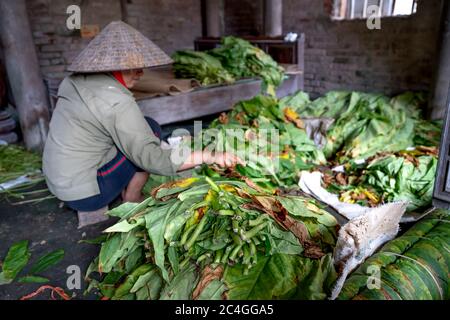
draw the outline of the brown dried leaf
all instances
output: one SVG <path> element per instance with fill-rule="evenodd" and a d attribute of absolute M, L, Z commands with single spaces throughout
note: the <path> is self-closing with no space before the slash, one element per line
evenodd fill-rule
<path fill-rule="evenodd" d="M 206 266 L 202 273 L 200 280 L 193 292 L 192 296 L 193 300 L 197 300 L 197 299 L 210 282 L 214 280 L 219 280 L 222 278 L 223 272 L 223 265 L 219 265 L 214 269 L 213 270 L 211 266 Z"/>
<path fill-rule="evenodd" d="M 302 244 L 303 245 L 304 245 L 309 237 L 309 233 L 306 227 L 302 222 L 298 221 L 293 218 L 289 216 L 287 216 L 285 220 L 283 222 L 284 226 L 296 236 Z"/>
<path fill-rule="evenodd" d="M 336 175 L 336 181 L 341 185 L 345 185 L 343 186 L 347 185 L 346 177 L 344 173 L 341 172 Z"/>
<path fill-rule="evenodd" d="M 325 254 L 319 246 L 311 241 L 310 242 L 309 240 L 304 243 L 302 243 L 302 244 L 304 248 L 303 255 L 306 257 L 313 259 L 319 259 L 325 255 Z"/>

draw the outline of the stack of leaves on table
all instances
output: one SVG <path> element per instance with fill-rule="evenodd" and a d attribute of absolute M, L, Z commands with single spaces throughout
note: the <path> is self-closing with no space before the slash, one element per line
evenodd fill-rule
<path fill-rule="evenodd" d="M 252 77 L 258 76 L 262 78 L 264 87 L 273 89 L 281 84 L 284 78 L 284 69 L 273 60 L 272 57 L 259 48 L 252 45 L 247 41 L 236 37 L 229 36 L 222 39 L 221 47 L 204 52 L 188 50 L 182 50 L 178 51 L 172 56 L 174 60 L 174 71 L 176 76 L 180 78 L 194 78 L 200 81 L 203 85 L 220 84 L 228 84 L 232 83 L 237 79 Z"/>
<path fill-rule="evenodd" d="M 140 204 L 127 203 L 110 211 L 110 215 L 120 217 L 120 221 L 105 231 L 111 234 L 102 245 L 100 254 L 90 266 L 87 276 L 91 277 L 91 272 L 98 272 L 105 276 L 99 281 L 92 279 L 88 290 L 98 288 L 102 296 L 112 299 L 262 299 L 288 298 L 325 299 L 335 278 L 331 255 L 336 239 L 337 223 L 335 218 L 321 208 L 313 199 L 269 194 L 242 182 L 226 179 L 214 180 L 207 178 L 189 178 L 164 184 L 153 190 L 153 196 Z"/>
<path fill-rule="evenodd" d="M 202 85 L 221 84 L 232 84 L 236 79 L 224 68 L 219 60 L 212 56 L 204 52 L 188 50 L 183 51 L 177 51 L 172 57 L 174 61 L 173 67 L 175 75 L 180 78 L 194 78 L 200 81 Z"/>

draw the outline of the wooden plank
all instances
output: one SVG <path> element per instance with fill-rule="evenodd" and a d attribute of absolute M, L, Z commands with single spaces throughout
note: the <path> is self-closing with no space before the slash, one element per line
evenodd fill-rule
<path fill-rule="evenodd" d="M 181 94 L 174 96 L 167 96 L 141 99 L 137 101 L 144 115 L 152 117 L 162 125 L 188 120 L 195 119 L 206 116 L 229 110 L 239 101 L 249 99 L 260 93 L 261 84 L 261 80 L 255 79 L 249 80 L 242 80 L 232 85 L 211 87 L 198 89 L 191 92 Z M 293 93 L 303 88 L 303 75 L 295 74 L 297 75 L 291 75 L 283 83 L 277 91 L 277 95 L 280 97 Z"/>

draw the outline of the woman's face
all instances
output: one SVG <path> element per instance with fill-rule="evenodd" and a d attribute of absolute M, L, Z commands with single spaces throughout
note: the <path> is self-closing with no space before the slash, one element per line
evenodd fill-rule
<path fill-rule="evenodd" d="M 126 85 L 127 85 L 128 88 L 132 88 L 139 80 L 142 77 L 143 73 L 143 69 L 132 69 L 134 70 L 130 70 L 122 71 L 122 75 Z"/>

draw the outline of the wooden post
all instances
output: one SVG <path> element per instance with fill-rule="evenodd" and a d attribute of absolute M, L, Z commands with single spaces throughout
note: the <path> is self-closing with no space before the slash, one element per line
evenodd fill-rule
<path fill-rule="evenodd" d="M 282 29 L 282 0 L 265 0 L 264 13 L 264 18 L 265 16 L 264 23 L 265 35 L 271 37 L 281 36 L 283 32 Z"/>
<path fill-rule="evenodd" d="M 450 53 L 450 5 L 448 1 L 444 1 L 445 5 L 443 6 L 442 17 L 441 37 L 439 47 L 439 61 L 436 73 L 433 94 L 431 101 L 431 119 L 443 119 L 447 108 L 447 100 L 449 97 L 450 91 L 450 65 L 449 61 Z"/>
<path fill-rule="evenodd" d="M 42 151 L 47 136 L 49 117 L 49 102 L 45 86 L 40 72 L 38 60 L 35 47 L 32 36 L 26 8 L 25 0 L 0 0 L 0 39 L 3 49 L 7 74 L 19 115 L 23 137 L 27 148 L 31 150 Z"/>
<path fill-rule="evenodd" d="M 206 12 L 206 37 L 213 37 L 218 38 L 223 35 L 224 25 L 224 5 L 223 0 L 205 0 Z"/>

